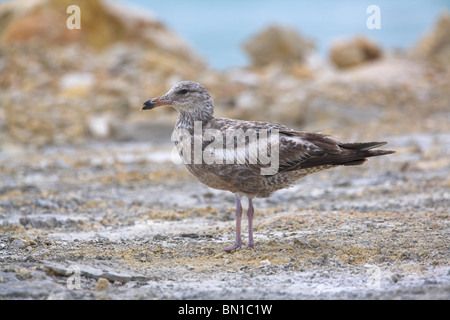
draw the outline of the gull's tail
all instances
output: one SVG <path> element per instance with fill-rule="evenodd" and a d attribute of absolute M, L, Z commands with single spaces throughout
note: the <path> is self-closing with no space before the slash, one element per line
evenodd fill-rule
<path fill-rule="evenodd" d="M 345 151 L 346 151 L 347 157 L 341 157 L 342 162 L 337 165 L 346 165 L 344 166 L 353 165 L 358 165 L 363 164 L 367 159 L 365 158 L 390 154 L 395 153 L 395 151 L 389 150 L 371 150 L 387 144 L 387 142 L 368 142 L 366 143 L 343 143 L 338 145 Z"/>

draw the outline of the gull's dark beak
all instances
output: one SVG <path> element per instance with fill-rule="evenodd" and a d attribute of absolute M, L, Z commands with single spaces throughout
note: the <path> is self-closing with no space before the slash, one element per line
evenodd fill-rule
<path fill-rule="evenodd" d="M 154 108 L 155 106 L 154 99 L 153 99 L 146 101 L 141 108 L 141 110 L 150 110 Z"/>
<path fill-rule="evenodd" d="M 141 110 L 150 110 L 156 107 L 170 104 L 174 101 L 172 100 L 167 99 L 163 98 L 166 96 L 164 96 L 160 97 L 154 98 L 145 102 L 141 108 Z"/>

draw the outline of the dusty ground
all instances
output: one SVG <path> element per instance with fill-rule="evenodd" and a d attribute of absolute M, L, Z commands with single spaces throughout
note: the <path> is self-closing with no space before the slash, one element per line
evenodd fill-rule
<path fill-rule="evenodd" d="M 450 221 L 448 215 L 450 200 L 450 134 L 422 134 L 384 137 L 397 154 L 371 160 L 362 167 L 339 168 L 311 175 L 291 189 L 280 191 L 271 198 L 256 200 L 255 250 L 242 249 L 230 254 L 218 250 L 234 241 L 233 195 L 203 187 L 183 167 L 170 162 L 171 146 L 158 141 L 125 143 L 93 143 L 83 147 L 47 147 L 38 151 L 9 149 L 0 153 L 0 297 L 4 299 L 185 299 L 294 299 L 335 298 L 450 299 Z M 247 225 L 244 218 L 244 235 Z"/>

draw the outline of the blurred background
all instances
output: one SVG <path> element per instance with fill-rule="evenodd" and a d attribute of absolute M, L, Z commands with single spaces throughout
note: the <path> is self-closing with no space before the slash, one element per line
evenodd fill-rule
<path fill-rule="evenodd" d="M 153 126 L 165 137 L 176 119 L 175 113 L 169 108 L 162 108 L 149 114 L 138 111 L 143 101 L 166 92 L 177 81 L 189 79 L 203 83 L 214 96 L 217 116 L 282 122 L 300 129 L 329 132 L 343 138 L 354 138 L 407 131 L 441 130 L 443 117 L 448 119 L 448 67 L 450 59 L 449 1 L 378 1 L 380 29 L 368 29 L 367 22 L 372 14 L 367 12 L 370 1 L 223 1 L 126 1 L 17 0 L 0 2 L 0 149 L 10 149 L 31 146 L 82 144 L 88 141 L 133 141 L 158 139 Z M 66 9 L 74 3 L 80 7 L 80 29 L 70 29 L 67 25 L 73 22 L 73 12 Z"/>
<path fill-rule="evenodd" d="M 151 10 L 172 29 L 190 42 L 209 63 L 211 67 L 222 70 L 226 68 L 248 65 L 251 61 L 242 48 L 243 43 L 270 24 L 288 25 L 315 41 L 317 53 L 322 57 L 326 57 L 332 41 L 343 36 L 365 35 L 369 36 L 386 49 L 411 49 L 426 30 L 430 30 L 444 8 L 450 9 L 450 2 L 445 0 L 423 1 L 418 0 L 412 1 L 404 0 L 388 1 L 353 0 L 337 1 L 330 0 L 310 1 L 283 0 L 279 1 L 268 0 L 220 1 L 210 2 L 202 0 L 190 0 L 154 1 L 132 0 L 121 3 L 127 3 L 143 9 Z M 382 28 L 378 30 L 367 29 L 366 21 L 370 14 L 365 13 L 370 4 L 379 6 L 382 12 Z"/>

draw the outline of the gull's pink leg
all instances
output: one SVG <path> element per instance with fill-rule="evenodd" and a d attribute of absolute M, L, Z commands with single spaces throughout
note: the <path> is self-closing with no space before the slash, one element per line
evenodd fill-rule
<path fill-rule="evenodd" d="M 226 251 L 231 251 L 238 248 L 242 246 L 241 231 L 241 221 L 242 215 L 241 196 L 240 196 L 236 194 L 236 237 L 235 244 L 232 245 L 224 248 L 221 248 L 221 250 Z"/>
<path fill-rule="evenodd" d="M 252 203 L 252 199 L 249 198 L 249 204 L 247 212 L 248 224 L 248 229 L 249 227 L 248 234 L 248 247 L 253 248 L 254 248 L 253 233 L 253 224 L 254 208 Z"/>

